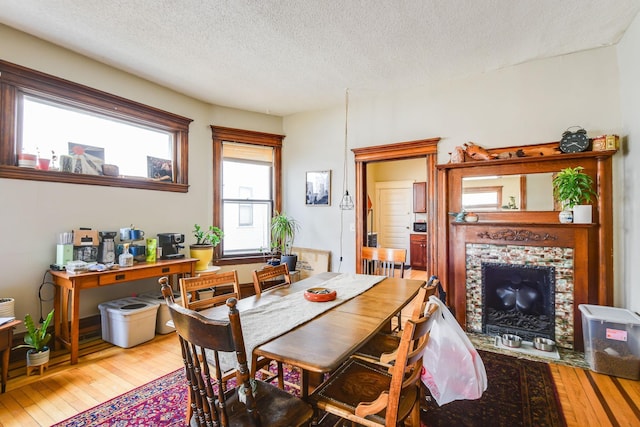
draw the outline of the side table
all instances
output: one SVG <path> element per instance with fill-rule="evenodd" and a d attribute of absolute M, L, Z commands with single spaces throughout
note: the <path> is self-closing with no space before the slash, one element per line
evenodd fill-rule
<path fill-rule="evenodd" d="M 5 393 L 8 375 L 9 363 L 11 349 L 13 338 L 13 331 L 16 326 L 22 323 L 20 320 L 14 320 L 1 325 L 0 326 L 0 350 L 2 362 L 1 387 L 1 393 Z"/>

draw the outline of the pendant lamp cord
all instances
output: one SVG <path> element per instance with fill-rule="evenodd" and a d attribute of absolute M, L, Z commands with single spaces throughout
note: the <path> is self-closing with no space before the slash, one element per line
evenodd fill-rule
<path fill-rule="evenodd" d="M 349 91 L 348 87 L 345 91 L 345 117 L 344 140 L 344 158 L 343 162 L 344 164 L 343 187 L 343 196 L 348 190 L 348 175 L 347 171 L 348 171 L 347 165 L 348 147 L 347 140 L 348 142 L 348 123 L 349 101 Z"/>

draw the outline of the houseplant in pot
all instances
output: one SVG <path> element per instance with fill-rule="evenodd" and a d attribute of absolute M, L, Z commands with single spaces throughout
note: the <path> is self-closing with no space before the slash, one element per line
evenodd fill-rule
<path fill-rule="evenodd" d="M 190 245 L 190 257 L 198 259 L 195 268 L 197 271 L 206 270 L 213 257 L 214 248 L 221 242 L 224 235 L 221 229 L 212 225 L 205 229 L 198 224 L 194 224 L 193 234 L 196 239 L 196 243 Z"/>
<path fill-rule="evenodd" d="M 36 327 L 34 320 L 30 314 L 25 315 L 24 323 L 27 331 L 24 337 L 25 343 L 14 348 L 29 348 L 26 354 L 27 360 L 27 374 L 35 367 L 46 364 L 49 360 L 50 350 L 47 345 L 51 338 L 51 334 L 46 330 L 53 319 L 54 311 L 52 308 L 40 327 Z"/>
<path fill-rule="evenodd" d="M 271 221 L 271 227 L 272 247 L 277 248 L 277 251 L 280 253 L 281 263 L 287 263 L 289 271 L 296 271 L 297 255 L 291 254 L 291 249 L 296 235 L 300 228 L 298 222 L 284 213 L 280 213 L 276 211 Z"/>
<path fill-rule="evenodd" d="M 572 168 L 566 168 L 560 171 L 553 179 L 553 193 L 558 202 L 562 203 L 563 212 L 560 213 L 560 222 L 588 223 L 592 223 L 592 207 L 589 203 L 598 196 L 593 189 L 593 179 L 587 174 L 583 172 L 584 167 L 579 166 Z M 567 214 L 562 214 L 568 210 L 572 210 L 572 221 L 566 220 Z"/>

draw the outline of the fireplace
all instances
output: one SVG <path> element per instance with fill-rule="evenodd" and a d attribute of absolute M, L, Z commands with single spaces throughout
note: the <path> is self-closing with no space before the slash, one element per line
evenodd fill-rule
<path fill-rule="evenodd" d="M 482 308 L 482 331 L 490 335 L 515 334 L 527 341 L 532 341 L 536 337 L 542 337 L 555 340 L 555 268 L 548 266 L 481 262 Z"/>

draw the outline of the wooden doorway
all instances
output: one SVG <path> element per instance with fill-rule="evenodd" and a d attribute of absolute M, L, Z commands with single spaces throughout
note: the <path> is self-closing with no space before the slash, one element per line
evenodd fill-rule
<path fill-rule="evenodd" d="M 366 245 L 368 208 L 367 203 L 367 164 L 377 162 L 415 158 L 424 158 L 427 178 L 427 247 L 428 251 L 427 260 L 427 271 L 437 275 L 435 269 L 437 265 L 435 261 L 437 236 L 436 221 L 437 204 L 436 195 L 436 178 L 435 167 L 437 160 L 437 145 L 440 138 L 427 139 L 384 145 L 351 149 L 355 156 L 356 188 L 356 272 L 362 273 L 362 260 L 360 255 L 362 247 Z"/>

